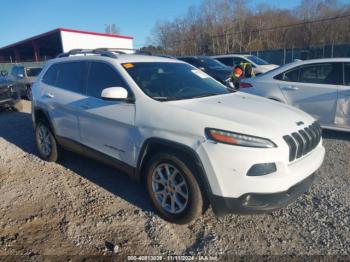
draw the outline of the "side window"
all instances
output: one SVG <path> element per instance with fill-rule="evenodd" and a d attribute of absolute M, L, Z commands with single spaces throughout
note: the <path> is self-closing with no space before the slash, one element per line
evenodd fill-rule
<path fill-rule="evenodd" d="M 232 67 L 233 65 L 233 58 L 231 57 L 221 57 L 219 58 L 214 58 L 216 59 L 222 63 L 228 66 Z"/>
<path fill-rule="evenodd" d="M 96 62 L 91 62 L 87 82 L 87 87 L 86 94 L 93 97 L 100 98 L 103 89 L 111 87 L 126 87 L 125 83 L 116 70 L 109 65 L 104 63 Z"/>
<path fill-rule="evenodd" d="M 238 57 L 234 57 L 233 60 L 234 66 L 241 64 L 243 62 L 247 62 L 247 61 L 243 59 Z"/>
<path fill-rule="evenodd" d="M 14 76 L 18 75 L 17 74 L 17 67 L 12 67 L 11 71 L 11 75 Z"/>
<path fill-rule="evenodd" d="M 83 79 L 84 67 L 85 63 L 83 62 L 63 62 L 65 63 L 61 63 L 57 64 L 59 68 L 58 69 L 57 79 L 55 85 L 60 88 L 70 91 L 79 93 L 83 93 Z"/>
<path fill-rule="evenodd" d="M 350 63 L 345 63 L 344 66 L 344 83 L 346 86 L 350 86 Z"/>
<path fill-rule="evenodd" d="M 275 76 L 274 79 L 283 81 L 292 82 L 298 82 L 299 76 L 299 68 L 294 69 L 287 71 L 286 71 Z"/>
<path fill-rule="evenodd" d="M 181 60 L 183 60 L 183 61 L 188 63 L 196 67 L 200 66 L 199 65 L 199 61 L 198 63 L 197 59 L 193 58 L 185 58 Z"/>
<path fill-rule="evenodd" d="M 17 75 L 21 74 L 22 75 L 24 76 L 22 77 L 26 77 L 24 67 L 18 67 Z"/>
<path fill-rule="evenodd" d="M 298 82 L 299 78 L 299 69 L 294 69 L 284 73 L 283 75 L 283 79 L 284 81 L 293 82 Z"/>
<path fill-rule="evenodd" d="M 340 76 L 341 70 L 336 70 L 336 64 L 334 63 L 325 63 L 323 64 L 314 64 L 302 66 L 300 69 L 299 82 L 305 83 L 326 84 L 333 84 L 335 85 L 340 83 Z"/>
<path fill-rule="evenodd" d="M 44 76 L 42 81 L 47 84 L 50 85 L 55 86 L 56 84 L 57 77 L 58 71 L 58 64 L 53 64 L 46 72 Z"/>

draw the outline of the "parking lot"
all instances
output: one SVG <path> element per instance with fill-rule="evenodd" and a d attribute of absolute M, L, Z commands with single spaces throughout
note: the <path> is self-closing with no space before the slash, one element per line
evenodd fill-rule
<path fill-rule="evenodd" d="M 30 102 L 24 100 L 25 106 L 23 112 L 0 111 L 0 255 L 36 255 L 97 255 L 101 254 L 136 255 L 149 254 L 158 255 L 204 254 L 209 255 L 248 255 L 306 254 L 310 255 L 323 254 L 346 255 L 350 253 L 350 164 L 349 160 L 350 148 L 350 134 L 340 132 L 324 132 L 324 142 L 327 152 L 323 166 L 317 173 L 317 179 L 310 192 L 304 195 L 286 208 L 266 215 L 230 215 L 217 219 L 210 210 L 193 224 L 184 226 L 173 225 L 162 220 L 153 212 L 144 188 L 113 169 L 94 161 L 66 151 L 59 163 L 48 163 L 41 160 L 36 150 L 31 122 Z"/>

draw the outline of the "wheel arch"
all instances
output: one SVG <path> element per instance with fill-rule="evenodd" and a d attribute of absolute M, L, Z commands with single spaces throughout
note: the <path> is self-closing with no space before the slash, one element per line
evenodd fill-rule
<path fill-rule="evenodd" d="M 33 125 L 35 130 L 37 123 L 41 120 L 46 121 L 48 124 L 50 128 L 54 135 L 55 135 L 55 132 L 51 121 L 49 115 L 47 111 L 42 108 L 38 107 L 35 107 L 33 111 L 34 118 Z"/>
<path fill-rule="evenodd" d="M 168 150 L 173 151 L 182 155 L 189 158 L 194 165 L 196 171 L 196 177 L 198 181 L 203 188 L 205 192 L 203 192 L 208 201 L 212 194 L 212 193 L 208 178 L 203 165 L 198 155 L 195 150 L 188 146 L 180 143 L 160 138 L 149 138 L 144 142 L 142 147 L 138 158 L 136 172 L 136 176 L 139 181 L 143 181 L 145 177 L 145 170 L 147 163 L 154 154 L 162 150 Z"/>

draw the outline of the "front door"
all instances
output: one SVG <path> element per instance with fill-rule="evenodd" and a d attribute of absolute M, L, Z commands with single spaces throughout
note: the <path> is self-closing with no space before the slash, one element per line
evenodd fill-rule
<path fill-rule="evenodd" d="M 125 82 L 114 67 L 104 62 L 94 61 L 89 63 L 89 67 L 86 84 L 86 97 L 84 109 L 80 113 L 79 119 L 82 142 L 84 145 L 122 161 L 130 165 L 134 164 L 133 152 L 134 148 L 134 142 L 132 138 L 135 131 L 134 125 L 135 109 L 135 104 L 122 101 L 109 101 L 101 99 L 101 93 L 103 89 L 111 87 L 123 87 L 128 89 Z"/>

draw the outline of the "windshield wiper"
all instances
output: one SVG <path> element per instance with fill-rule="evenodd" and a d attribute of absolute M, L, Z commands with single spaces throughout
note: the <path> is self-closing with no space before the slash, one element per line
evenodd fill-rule
<path fill-rule="evenodd" d="M 169 97 L 163 96 L 165 97 L 161 96 L 159 97 L 155 96 L 157 97 L 151 97 L 154 99 L 160 101 L 169 101 L 178 100 L 182 98 L 173 97 Z"/>
<path fill-rule="evenodd" d="M 211 96 L 220 95 L 216 93 L 205 93 L 203 94 L 202 94 L 195 96 L 190 97 L 189 99 L 196 98 L 207 97 Z"/>

